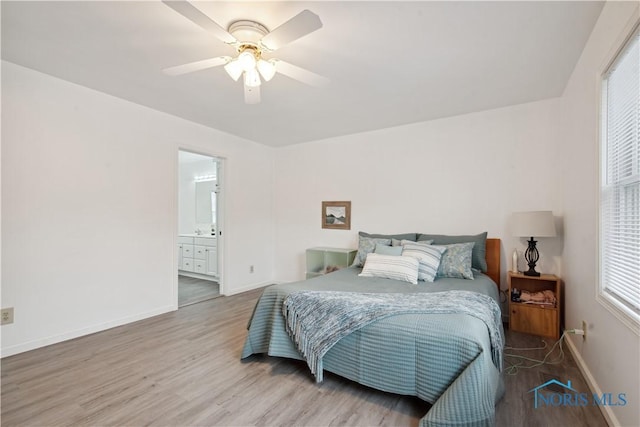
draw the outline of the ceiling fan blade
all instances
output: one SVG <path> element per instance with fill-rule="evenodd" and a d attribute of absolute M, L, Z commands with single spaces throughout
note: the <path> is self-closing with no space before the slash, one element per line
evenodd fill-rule
<path fill-rule="evenodd" d="M 327 78 L 289 63 L 278 59 L 275 64 L 277 72 L 304 83 L 312 86 L 321 87 L 327 86 L 331 80 Z"/>
<path fill-rule="evenodd" d="M 245 83 L 244 88 L 244 93 L 245 103 L 248 104 L 256 104 L 260 103 L 261 99 L 260 92 L 260 86 L 254 86 L 256 87 L 247 86 Z"/>
<path fill-rule="evenodd" d="M 163 3 L 212 34 L 221 40 L 225 43 L 232 45 L 238 42 L 236 38 L 214 21 L 190 3 L 188 1 L 180 0 L 163 0 Z"/>
<path fill-rule="evenodd" d="M 163 69 L 164 73 L 171 76 L 175 76 L 189 73 L 217 66 L 223 65 L 230 61 L 233 58 L 226 56 L 220 56 L 222 57 L 217 57 L 203 60 Z"/>
<path fill-rule="evenodd" d="M 270 51 L 276 50 L 287 44 L 321 28 L 322 23 L 319 17 L 309 10 L 304 10 L 278 27 L 262 38 L 261 45 Z"/>

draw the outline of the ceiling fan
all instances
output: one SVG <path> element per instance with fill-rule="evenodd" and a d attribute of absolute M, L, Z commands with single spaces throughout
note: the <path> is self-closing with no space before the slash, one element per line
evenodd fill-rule
<path fill-rule="evenodd" d="M 328 83 L 328 79 L 312 72 L 276 58 L 264 59 L 262 54 L 268 54 L 322 27 L 322 23 L 319 17 L 309 10 L 304 10 L 272 31 L 268 30 L 263 24 L 249 20 L 239 20 L 231 23 L 227 31 L 190 3 L 183 0 L 162 0 L 166 5 L 212 34 L 225 43 L 235 48 L 238 53 L 236 57 L 224 56 L 216 57 L 167 68 L 162 71 L 171 76 L 184 74 L 222 65 L 231 78 L 236 81 L 243 76 L 245 103 L 250 104 L 260 103 L 260 94 L 261 76 L 264 81 L 270 81 L 277 72 L 304 83 L 315 86 L 322 86 Z"/>

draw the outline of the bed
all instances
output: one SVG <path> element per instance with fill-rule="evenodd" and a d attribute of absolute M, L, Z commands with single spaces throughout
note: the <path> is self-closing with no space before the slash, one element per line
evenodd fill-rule
<path fill-rule="evenodd" d="M 322 369 L 379 390 L 404 395 L 415 396 L 433 405 L 420 422 L 420 426 L 486 426 L 495 424 L 495 405 L 504 392 L 501 374 L 501 365 L 496 362 L 496 350 L 502 356 L 502 348 L 497 348 L 487 323 L 472 315 L 461 313 L 431 313 L 409 312 L 382 317 L 340 338 L 322 357 Z M 304 291 L 337 292 L 375 294 L 443 294 L 447 291 L 472 292 L 499 303 L 500 243 L 499 239 L 487 239 L 482 242 L 487 249 L 481 253 L 486 261 L 485 273 L 474 270 L 472 280 L 456 278 L 437 278 L 434 282 L 411 285 L 404 281 L 375 277 L 361 277 L 362 268 L 350 267 L 322 276 L 298 282 L 274 285 L 266 288 L 256 305 L 248 327 L 248 332 L 241 358 L 246 358 L 253 354 L 258 354 L 302 360 L 306 359 L 290 334 L 282 307 L 288 297 Z M 499 333 L 504 338 L 501 321 L 498 317 Z"/>

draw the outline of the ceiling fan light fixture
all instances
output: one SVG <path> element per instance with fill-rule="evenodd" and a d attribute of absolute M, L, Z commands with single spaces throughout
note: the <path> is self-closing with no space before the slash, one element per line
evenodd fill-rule
<path fill-rule="evenodd" d="M 225 70 L 228 74 L 234 81 L 238 81 L 238 80 L 242 74 L 243 74 L 244 70 L 241 63 L 236 59 L 231 59 L 224 67 Z"/>
<path fill-rule="evenodd" d="M 321 28 L 322 23 L 319 17 L 309 10 L 304 10 L 271 31 L 260 23 L 250 20 L 233 21 L 226 30 L 196 7 L 188 0 L 162 0 L 167 6 L 225 43 L 236 49 L 237 57 L 220 56 L 168 68 L 163 70 L 167 75 L 179 75 L 223 65 L 225 70 L 235 82 L 243 75 L 245 100 L 246 104 L 255 104 L 260 102 L 260 92 L 261 80 L 270 81 L 277 72 L 301 82 L 313 85 L 326 84 L 327 79 L 301 68 L 277 59 L 264 60 L 261 56 L 263 52 L 272 52 Z"/>
<path fill-rule="evenodd" d="M 271 60 L 267 61 L 260 58 L 257 63 L 257 68 L 260 74 L 264 80 L 268 82 L 275 76 L 276 70 L 275 60 Z"/>
<path fill-rule="evenodd" d="M 242 51 L 237 58 L 237 60 L 241 66 L 244 71 L 247 72 L 255 69 L 256 65 L 256 57 L 255 52 L 251 49 L 247 49 Z"/>
<path fill-rule="evenodd" d="M 258 72 L 255 68 L 244 72 L 244 84 L 249 87 L 257 87 L 261 85 L 261 83 L 260 76 Z"/>

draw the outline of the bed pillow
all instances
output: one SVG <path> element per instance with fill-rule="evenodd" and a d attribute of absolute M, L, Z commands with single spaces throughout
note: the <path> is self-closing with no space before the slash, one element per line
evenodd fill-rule
<path fill-rule="evenodd" d="M 433 243 L 433 240 L 424 240 L 417 242 L 408 240 L 404 240 L 398 241 L 394 239 L 392 239 L 392 246 L 402 246 L 406 243 L 418 243 L 425 244 L 429 245 Z"/>
<path fill-rule="evenodd" d="M 443 277 L 467 279 L 474 279 L 472 268 L 472 251 L 475 243 L 471 242 L 469 243 L 462 243 L 439 246 L 446 249 L 440 261 L 440 264 L 437 271 L 437 277 Z"/>
<path fill-rule="evenodd" d="M 393 239 L 400 240 L 406 240 L 417 241 L 417 233 L 412 233 L 390 234 L 372 234 L 360 231 L 358 235 L 362 237 L 375 238 Z"/>
<path fill-rule="evenodd" d="M 390 279 L 408 282 L 413 284 L 417 284 L 418 277 L 419 263 L 417 259 L 412 257 L 383 255 L 373 253 L 369 253 L 366 257 L 366 261 L 362 271 L 358 276 L 365 277 L 374 277 Z"/>
<path fill-rule="evenodd" d="M 436 276 L 442 255 L 446 251 L 446 247 L 440 246 L 435 246 L 425 243 L 417 242 L 403 241 L 403 247 L 402 256 L 407 256 L 415 258 L 419 261 L 419 266 L 418 279 L 428 282 L 433 282 Z"/>
<path fill-rule="evenodd" d="M 402 253 L 402 247 L 400 246 L 391 246 L 383 245 L 378 243 L 375 247 L 374 253 L 385 255 L 400 256 Z"/>
<path fill-rule="evenodd" d="M 473 242 L 475 243 L 472 254 L 472 267 L 485 272 L 487 271 L 486 254 L 486 246 L 487 232 L 486 232 L 475 235 L 445 235 L 423 234 L 418 234 L 418 241 L 433 240 L 433 244 L 438 245 L 444 245 Z"/>
<path fill-rule="evenodd" d="M 390 246 L 391 242 L 391 238 L 373 238 L 367 237 L 360 235 L 359 238 L 358 250 L 353 262 L 352 266 L 358 267 L 362 267 L 365 261 L 368 254 L 374 252 L 376 244 L 380 244 Z"/>

